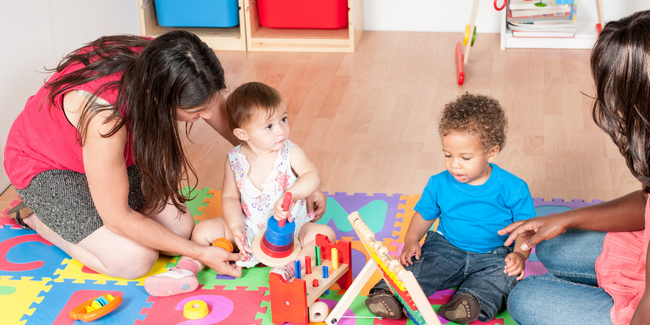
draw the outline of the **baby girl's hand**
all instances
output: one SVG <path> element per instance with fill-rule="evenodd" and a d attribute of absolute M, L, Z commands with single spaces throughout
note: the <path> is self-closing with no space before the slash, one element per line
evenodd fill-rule
<path fill-rule="evenodd" d="M 290 192 L 287 192 L 282 198 L 278 200 L 274 206 L 274 217 L 277 221 L 281 221 L 285 219 L 289 222 L 292 222 L 293 219 L 290 212 L 290 206 L 292 202 L 292 196 Z"/>
<path fill-rule="evenodd" d="M 506 264 L 504 269 L 504 273 L 506 273 L 510 276 L 517 276 L 517 280 L 523 279 L 525 275 L 525 261 L 524 257 L 521 253 L 517 252 L 509 253 L 504 260 Z"/>
<path fill-rule="evenodd" d="M 239 227 L 236 227 L 231 229 L 231 231 L 233 235 L 235 243 L 239 249 L 240 253 L 245 259 L 241 259 L 247 262 L 250 258 L 248 254 L 252 253 L 252 249 L 246 244 L 246 235 L 245 230 L 243 226 Z"/>
<path fill-rule="evenodd" d="M 416 243 L 409 243 L 405 244 L 401 254 L 399 255 L 398 259 L 402 265 L 406 266 L 414 264 L 411 260 L 412 256 L 415 256 L 416 260 L 418 260 L 421 254 L 421 248 L 418 242 L 414 242 Z"/>

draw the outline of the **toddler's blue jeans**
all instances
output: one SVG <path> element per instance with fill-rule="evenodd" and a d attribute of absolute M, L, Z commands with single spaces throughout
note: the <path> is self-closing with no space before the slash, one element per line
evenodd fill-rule
<path fill-rule="evenodd" d="M 504 271 L 505 263 L 504 258 L 512 252 L 511 248 L 503 246 L 486 253 L 478 253 L 466 251 L 456 247 L 443 236 L 437 232 L 429 231 L 422 247 L 422 253 L 419 259 L 412 258 L 413 264 L 405 268 L 413 273 L 427 297 L 439 290 L 459 286 L 456 295 L 465 292 L 472 294 L 479 301 L 482 311 L 478 319 L 484 322 L 490 320 L 500 311 L 504 309 L 509 292 L 516 284 L 516 276 L 508 276 Z M 377 288 L 388 289 L 386 283 L 382 280 L 377 283 L 373 289 Z"/>
<path fill-rule="evenodd" d="M 553 239 L 539 243 L 536 247 L 536 255 L 550 273 L 539 276 L 530 276 L 521 281 L 512 291 L 508 299 L 508 310 L 517 324 L 533 325 L 558 324 L 587 324 L 591 325 L 612 324 L 610 314 L 613 303 L 612 297 L 601 288 L 597 286 L 595 263 L 602 250 L 606 232 L 601 232 L 577 230 L 570 230 Z"/>

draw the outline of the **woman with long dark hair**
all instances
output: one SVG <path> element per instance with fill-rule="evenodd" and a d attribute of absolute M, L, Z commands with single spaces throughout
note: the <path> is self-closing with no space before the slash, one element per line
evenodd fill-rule
<path fill-rule="evenodd" d="M 185 186 L 194 187 L 197 181 L 195 172 L 187 158 L 181 142 L 182 122 L 192 123 L 201 118 L 232 143 L 239 144 L 229 129 L 222 103 L 226 86 L 222 66 L 213 51 L 194 34 L 182 31 L 173 31 L 152 39 L 130 36 L 115 36 L 103 37 L 67 55 L 55 69 L 53 74 L 37 94 L 29 98 L 23 111 L 12 125 L 5 149 L 5 170 L 21 198 L 34 214 L 18 216 L 16 221 L 24 227 L 29 227 L 85 265 L 103 274 L 124 278 L 135 278 L 145 275 L 157 259 L 159 252 L 191 256 L 223 274 L 241 276 L 241 268 L 230 262 L 239 259 L 239 255 L 230 253 L 220 248 L 200 246 L 188 240 L 195 224 L 185 203 L 190 197 L 178 192 Z"/>
<path fill-rule="evenodd" d="M 508 310 L 518 324 L 647 324 L 650 320 L 650 293 L 647 264 L 650 235 L 650 202 L 647 194 L 650 188 L 650 11 L 642 11 L 617 21 L 609 22 L 602 31 L 592 51 L 591 68 L 597 95 L 593 108 L 593 118 L 597 125 L 610 135 L 624 157 L 631 172 L 643 185 L 643 189 L 609 202 L 515 223 L 498 232 L 502 234 L 511 233 L 506 246 L 519 236 L 529 237 L 522 247 L 525 251 L 536 245 L 536 255 L 548 270 L 549 274 L 528 277 L 514 287 L 508 299 Z"/>

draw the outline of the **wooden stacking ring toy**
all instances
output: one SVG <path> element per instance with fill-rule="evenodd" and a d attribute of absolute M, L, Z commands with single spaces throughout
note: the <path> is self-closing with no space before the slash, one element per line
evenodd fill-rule
<path fill-rule="evenodd" d="M 215 239 L 212 245 L 213 246 L 222 248 L 231 253 L 234 251 L 234 248 L 232 244 L 229 239 L 223 238 L 218 238 L 216 239 Z"/>
<path fill-rule="evenodd" d="M 300 252 L 301 248 L 299 241 L 296 241 L 294 236 L 296 224 L 294 219 L 292 222 L 286 222 L 286 219 L 277 221 L 272 215 L 267 222 L 267 229 L 263 232 L 258 233 L 254 238 L 252 244 L 253 255 L 261 262 L 268 266 L 282 266 L 296 259 Z M 286 192 L 284 198 L 282 208 L 284 211 L 288 211 L 291 203 L 292 195 L 290 192 Z"/>
<path fill-rule="evenodd" d="M 206 302 L 202 300 L 194 300 L 187 302 L 184 306 L 183 314 L 186 318 L 191 319 L 199 319 L 203 318 L 208 315 L 208 308 Z"/>

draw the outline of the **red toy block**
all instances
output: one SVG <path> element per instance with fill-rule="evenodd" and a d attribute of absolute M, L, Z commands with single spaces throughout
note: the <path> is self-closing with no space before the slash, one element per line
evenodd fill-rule
<path fill-rule="evenodd" d="M 305 280 L 299 279 L 295 279 L 291 282 L 286 282 L 281 275 L 274 273 L 269 273 L 269 279 L 270 295 L 272 314 L 272 320 L 274 324 L 282 324 L 286 322 L 296 325 L 307 325 L 308 323 L 306 284 Z"/>

